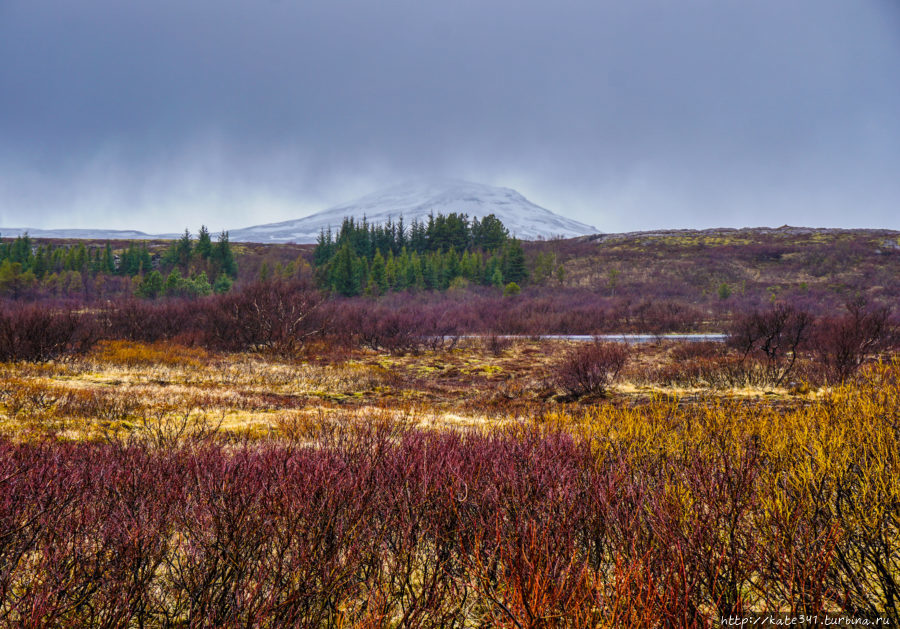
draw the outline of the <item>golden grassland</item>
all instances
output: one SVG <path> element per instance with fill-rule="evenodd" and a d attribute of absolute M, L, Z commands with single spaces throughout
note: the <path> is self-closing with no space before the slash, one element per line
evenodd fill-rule
<path fill-rule="evenodd" d="M 142 432 L 148 422 L 201 420 L 239 438 L 265 438 L 291 432 L 298 421 L 370 417 L 374 413 L 424 427 L 491 427 L 538 417 L 554 417 L 562 413 L 646 413 L 662 400 L 682 405 L 730 400 L 763 408 L 801 407 L 823 396 L 826 389 L 774 388 L 746 377 L 741 383 L 704 374 L 678 377 L 685 369 L 676 344 L 663 342 L 633 348 L 627 368 L 607 395 L 574 400 L 561 394 L 554 382 L 554 364 L 576 343 L 556 340 L 519 340 L 497 344 L 478 339 L 467 339 L 450 348 L 399 356 L 369 351 L 317 356 L 313 347 L 303 359 L 290 360 L 251 353 L 217 354 L 201 349 L 163 343 L 103 342 L 89 355 L 62 362 L 0 364 L 0 433 L 15 440 L 42 437 L 95 440 Z"/>

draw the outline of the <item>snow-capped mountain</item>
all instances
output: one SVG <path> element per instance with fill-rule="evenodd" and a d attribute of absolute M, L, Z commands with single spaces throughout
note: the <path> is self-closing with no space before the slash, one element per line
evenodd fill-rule
<path fill-rule="evenodd" d="M 364 216 L 370 224 L 381 224 L 390 219 L 397 221 L 402 215 L 404 224 L 409 225 L 415 220 L 427 221 L 429 214 L 465 213 L 472 218 L 493 214 L 503 222 L 513 236 L 526 240 L 555 237 L 571 237 L 599 233 L 596 228 L 561 216 L 530 202 L 515 190 L 456 180 L 443 179 L 410 182 L 373 193 L 351 202 L 339 205 L 300 219 L 261 225 L 230 231 L 230 241 L 314 243 L 323 229 L 337 230 L 346 216 L 361 220 Z"/>
<path fill-rule="evenodd" d="M 402 218 L 407 227 L 415 220 L 427 222 L 429 214 L 463 213 L 472 218 L 493 214 L 502 221 L 512 235 L 524 240 L 530 240 L 560 236 L 566 238 L 598 233 L 596 228 L 556 214 L 529 201 L 515 190 L 450 179 L 434 179 L 417 181 L 395 186 L 296 220 L 260 225 L 229 231 L 230 241 L 237 242 L 277 243 L 281 242 L 314 243 L 323 229 L 338 230 L 345 217 L 364 218 L 372 225 Z M 176 239 L 181 233 L 153 234 L 130 230 L 0 228 L 0 236 L 7 238 L 19 236 L 26 232 L 36 238 L 113 240 Z"/>

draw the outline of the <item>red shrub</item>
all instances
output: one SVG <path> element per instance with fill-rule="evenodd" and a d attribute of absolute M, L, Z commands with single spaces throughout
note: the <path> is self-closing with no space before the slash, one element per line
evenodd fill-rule
<path fill-rule="evenodd" d="M 375 350 L 386 350 L 393 354 L 399 354 L 416 351 L 423 339 L 424 318 L 423 313 L 410 310 L 393 310 L 376 306 L 371 309 L 359 324 L 358 333 L 362 344 Z"/>
<path fill-rule="evenodd" d="M 211 349 L 230 351 L 250 350 L 263 350 L 286 356 L 295 354 L 308 338 L 322 331 L 324 324 L 318 309 L 324 299 L 324 295 L 304 282 L 275 280 L 248 285 L 240 291 L 200 302 L 198 327 L 203 343 Z"/>
<path fill-rule="evenodd" d="M 102 317 L 107 338 L 151 343 L 178 337 L 191 337 L 196 330 L 199 322 L 200 301 L 169 300 L 154 302 L 132 299 L 111 302 L 103 308 Z"/>
<path fill-rule="evenodd" d="M 606 343 L 595 341 L 572 350 L 556 367 L 556 384 L 570 395 L 579 396 L 590 394 L 604 394 L 626 363 L 629 354 L 627 346 L 621 343 Z"/>
<path fill-rule="evenodd" d="M 63 305 L 3 303 L 0 307 L 0 361 L 45 361 L 60 358 L 69 355 L 83 353 L 90 349 L 99 337 L 99 331 L 92 316 L 77 311 L 71 307 Z"/>
<path fill-rule="evenodd" d="M 765 358 L 767 363 L 769 379 L 776 386 L 780 385 L 792 370 L 799 356 L 799 352 L 805 348 L 811 336 L 814 320 L 813 315 L 790 304 L 779 303 L 766 310 L 759 310 L 736 317 L 732 324 L 729 334 L 728 343 L 742 354 L 745 359 L 754 355 Z"/>
<path fill-rule="evenodd" d="M 890 310 L 886 307 L 871 307 L 863 300 L 855 300 L 846 305 L 847 313 L 840 317 L 828 317 L 819 322 L 814 333 L 814 343 L 815 351 L 829 378 L 836 382 L 842 382 L 852 377 L 863 363 L 874 355 L 894 347 L 899 342 L 897 326 L 891 321 Z"/>

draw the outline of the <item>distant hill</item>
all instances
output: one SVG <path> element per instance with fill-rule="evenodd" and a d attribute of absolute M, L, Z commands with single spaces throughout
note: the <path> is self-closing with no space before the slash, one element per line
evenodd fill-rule
<path fill-rule="evenodd" d="M 178 238 L 181 234 L 148 234 L 140 231 L 128 230 L 82 229 L 38 229 L 24 227 L 26 228 L 0 228 L 0 235 L 4 238 L 13 238 L 23 235 L 27 232 L 32 238 L 65 239 L 102 240 L 142 240 L 173 239 Z"/>
<path fill-rule="evenodd" d="M 365 216 L 369 223 L 379 224 L 391 219 L 396 221 L 402 216 L 405 224 L 409 225 L 413 220 L 426 221 L 430 214 L 466 213 L 471 218 L 493 214 L 503 222 L 512 235 L 524 240 L 558 237 L 568 238 L 598 233 L 596 228 L 556 214 L 529 201 L 515 190 L 457 180 L 439 179 L 412 182 L 388 188 L 300 219 L 231 230 L 230 239 L 237 242 L 284 242 L 307 243 L 315 242 L 321 231 L 330 227 L 336 232 L 345 217 L 353 217 L 359 221 Z"/>

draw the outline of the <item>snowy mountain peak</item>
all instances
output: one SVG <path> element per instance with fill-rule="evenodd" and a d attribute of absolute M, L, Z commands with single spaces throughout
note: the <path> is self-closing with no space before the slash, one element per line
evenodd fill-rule
<path fill-rule="evenodd" d="M 338 229 L 345 217 L 364 218 L 371 224 L 379 224 L 402 217 L 407 226 L 415 220 L 427 221 L 429 214 L 463 213 L 472 218 L 493 214 L 502 221 L 512 234 L 521 239 L 529 240 L 559 236 L 570 237 L 598 233 L 596 228 L 558 215 L 529 201 L 515 190 L 452 179 L 428 179 L 411 181 L 382 190 L 300 219 L 233 230 L 229 234 L 232 241 L 259 242 L 284 242 L 307 243 L 315 242 L 321 230 L 329 228 Z"/>

